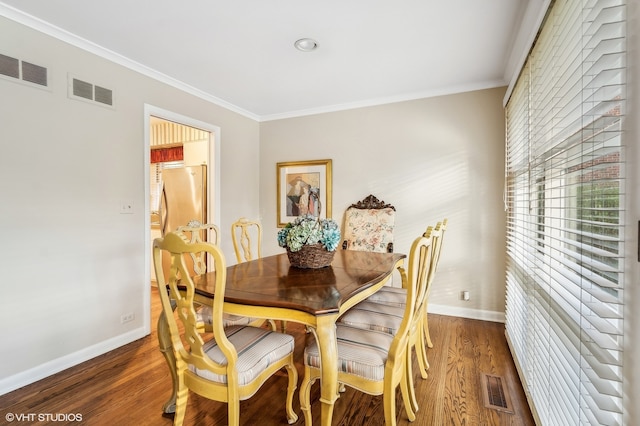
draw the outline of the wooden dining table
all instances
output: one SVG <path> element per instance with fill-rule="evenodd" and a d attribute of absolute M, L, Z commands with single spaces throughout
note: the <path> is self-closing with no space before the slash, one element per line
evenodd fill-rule
<path fill-rule="evenodd" d="M 321 361 L 321 424 L 327 426 L 331 425 L 334 404 L 339 395 L 338 386 L 336 323 L 338 317 L 356 304 L 377 291 L 390 280 L 395 269 L 402 267 L 405 255 L 397 253 L 376 253 L 338 249 L 330 266 L 316 269 L 304 269 L 290 266 L 286 252 L 227 267 L 224 311 L 229 313 L 249 317 L 298 322 L 309 327 L 318 341 Z M 176 382 L 174 358 L 167 326 L 162 314 L 158 323 L 158 336 L 161 349 L 169 364 L 174 382 L 173 394 L 164 407 L 165 412 L 175 411 Z M 211 304 L 214 296 L 215 272 L 210 272 L 193 278 L 196 288 L 195 301 L 204 304 Z"/>

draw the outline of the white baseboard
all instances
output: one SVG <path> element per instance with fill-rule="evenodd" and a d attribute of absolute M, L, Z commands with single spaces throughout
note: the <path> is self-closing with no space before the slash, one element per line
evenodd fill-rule
<path fill-rule="evenodd" d="M 500 312 L 465 308 L 456 307 L 444 305 L 429 304 L 427 310 L 429 313 L 473 319 L 504 323 L 505 321 L 505 316 L 504 312 Z"/>
<path fill-rule="evenodd" d="M 0 396 L 25 386 L 91 359 L 127 344 L 144 337 L 150 333 L 144 331 L 144 326 L 86 348 L 81 350 L 47 362 L 30 369 L 5 378 L 0 379 Z"/>

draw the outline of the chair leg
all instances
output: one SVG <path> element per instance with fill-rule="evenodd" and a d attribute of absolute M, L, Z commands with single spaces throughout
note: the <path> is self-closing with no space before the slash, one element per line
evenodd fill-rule
<path fill-rule="evenodd" d="M 420 331 L 420 345 L 424 363 L 425 367 L 427 371 L 430 367 L 428 359 L 427 349 L 428 345 L 428 338 L 423 331 Z M 425 326 L 423 322 L 421 326 Z M 426 375 L 422 377 L 426 379 Z M 428 330 L 426 330 L 426 333 L 428 333 Z"/>
<path fill-rule="evenodd" d="M 311 387 L 315 381 L 316 377 L 311 377 L 312 375 L 311 369 L 307 366 L 304 367 L 305 374 L 302 382 L 300 387 L 299 394 L 301 410 L 303 413 L 305 421 L 305 426 L 311 426 L 312 424 L 311 406 L 310 395 Z"/>
<path fill-rule="evenodd" d="M 176 399 L 174 419 L 174 426 L 182 426 L 186 412 L 189 391 L 184 382 L 184 377 L 182 373 L 178 371 L 177 378 L 177 384 Z"/>
<path fill-rule="evenodd" d="M 286 405 L 287 420 L 289 424 L 294 424 L 298 420 L 298 416 L 295 412 L 293 408 L 293 401 L 294 393 L 297 387 L 298 375 L 294 362 L 292 354 L 290 358 L 291 363 L 286 366 L 289 381 L 288 382 Z"/>
<path fill-rule="evenodd" d="M 406 408 L 408 416 L 411 420 L 411 416 L 415 417 L 415 414 L 418 410 L 418 406 L 413 379 L 412 364 L 412 352 L 410 347 L 406 354 L 405 366 L 404 373 L 405 377 L 403 378 L 407 389 L 408 397 L 408 401 L 405 401 Z"/>
<path fill-rule="evenodd" d="M 409 421 L 415 421 L 416 417 L 415 411 L 417 411 L 417 403 L 413 402 L 416 398 L 415 395 L 415 391 L 412 377 L 410 374 L 412 368 L 405 368 L 403 376 L 400 385 L 401 389 L 401 393 L 403 400 L 405 408 Z M 411 358 L 409 355 L 407 362 L 411 362 Z"/>
<path fill-rule="evenodd" d="M 265 321 L 269 322 L 268 323 L 271 330 L 272 331 L 277 331 L 277 327 L 275 321 L 271 319 Z"/>
<path fill-rule="evenodd" d="M 433 343 L 432 343 L 429 331 L 428 322 L 428 315 L 425 307 L 424 319 L 424 323 L 423 321 L 424 327 L 424 331 L 426 338 L 427 347 L 432 348 L 433 348 Z"/>
<path fill-rule="evenodd" d="M 428 377 L 427 371 L 428 367 L 425 361 L 426 359 L 426 352 L 424 346 L 424 340 L 422 336 L 422 333 L 419 329 L 417 333 L 412 339 L 412 345 L 415 349 L 421 376 L 424 380 Z"/>
<path fill-rule="evenodd" d="M 389 382 L 389 384 L 385 383 L 384 387 L 383 396 L 383 401 L 385 422 L 385 426 L 396 426 L 396 397 L 395 386 Z"/>
<path fill-rule="evenodd" d="M 238 426 L 240 418 L 240 402 L 237 396 L 233 400 L 229 400 L 227 404 L 228 410 L 228 422 L 229 426 Z"/>
<path fill-rule="evenodd" d="M 163 406 L 163 413 L 174 413 L 176 409 L 176 405 L 178 382 L 176 360 L 173 350 L 170 335 L 169 329 L 164 312 L 162 312 L 158 318 L 157 333 L 160 351 L 163 355 L 168 365 L 172 380 L 172 393 L 168 401 Z"/>
<path fill-rule="evenodd" d="M 424 334 L 427 340 L 427 347 L 432 348 L 433 346 L 433 342 L 431 342 L 431 334 L 429 334 L 429 315 L 427 312 L 427 308 L 425 305 L 424 310 L 424 319 L 423 323 L 424 329 Z"/>

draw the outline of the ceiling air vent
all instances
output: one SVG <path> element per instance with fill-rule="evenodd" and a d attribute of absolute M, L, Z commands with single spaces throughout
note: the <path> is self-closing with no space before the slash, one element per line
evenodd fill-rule
<path fill-rule="evenodd" d="M 87 101 L 110 107 L 114 107 L 113 91 L 109 89 L 79 79 L 71 76 L 69 76 L 69 97 L 74 99 Z"/>
<path fill-rule="evenodd" d="M 0 54 L 0 76 L 10 77 L 13 81 L 17 80 L 44 87 L 48 87 L 48 77 L 47 68 L 15 58 Z"/>

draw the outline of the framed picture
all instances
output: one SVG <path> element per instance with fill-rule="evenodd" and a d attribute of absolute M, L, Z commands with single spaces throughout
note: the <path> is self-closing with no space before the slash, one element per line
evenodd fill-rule
<path fill-rule="evenodd" d="M 332 160 L 321 160 L 277 163 L 277 215 L 278 227 L 283 227 L 288 223 L 305 214 L 310 214 L 324 218 L 332 218 Z"/>

